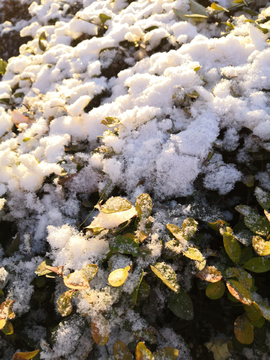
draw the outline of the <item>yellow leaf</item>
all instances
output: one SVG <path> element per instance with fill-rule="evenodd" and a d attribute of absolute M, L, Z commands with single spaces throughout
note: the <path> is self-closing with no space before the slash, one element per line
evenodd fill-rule
<path fill-rule="evenodd" d="M 91 330 L 92 336 L 95 342 L 100 346 L 105 346 L 108 341 L 110 334 L 109 328 L 109 324 L 105 317 L 100 314 L 93 319 L 91 326 Z"/>
<path fill-rule="evenodd" d="M 14 355 L 13 360 L 28 360 L 34 358 L 39 352 L 39 350 L 34 350 L 36 351 L 28 352 L 19 352 Z"/>
<path fill-rule="evenodd" d="M 209 266 L 207 267 L 206 267 L 200 272 L 196 274 L 196 276 L 203 280 L 213 283 L 220 281 L 222 279 L 222 275 L 220 271 L 219 271 L 213 266 Z"/>
<path fill-rule="evenodd" d="M 258 236 L 254 236 L 252 240 L 253 247 L 255 251 L 256 251 L 258 255 L 262 256 L 266 256 L 270 254 L 270 241 L 265 241 L 262 237 Z"/>
<path fill-rule="evenodd" d="M 254 339 L 254 335 L 253 326 L 246 315 L 246 314 L 243 315 L 237 318 L 234 324 L 234 333 L 236 337 L 236 338 L 240 343 L 245 344 L 247 345 L 252 343 Z"/>
<path fill-rule="evenodd" d="M 89 288 L 89 283 L 83 273 L 83 272 L 77 270 L 73 273 L 72 273 L 65 277 L 64 278 L 63 280 L 66 286 L 71 289 L 77 290 L 81 290 Z"/>
<path fill-rule="evenodd" d="M 111 286 L 116 287 L 122 286 L 125 282 L 128 276 L 129 270 L 130 270 L 130 266 L 126 266 L 128 267 L 117 269 L 110 273 L 109 278 L 108 276 L 108 281 Z"/>

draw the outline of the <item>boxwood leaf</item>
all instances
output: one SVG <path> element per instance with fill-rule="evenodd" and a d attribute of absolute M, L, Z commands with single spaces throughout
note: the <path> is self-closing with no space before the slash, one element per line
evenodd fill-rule
<path fill-rule="evenodd" d="M 229 291 L 235 298 L 241 302 L 246 305 L 251 305 L 251 304 L 253 300 L 252 296 L 249 290 L 242 284 L 239 281 L 235 280 L 228 280 L 226 283 L 227 287 Z"/>
<path fill-rule="evenodd" d="M 203 270 L 196 274 L 196 276 L 203 280 L 213 283 L 220 281 L 222 279 L 222 275 L 220 271 L 215 268 L 217 267 L 213 266 L 208 266 L 203 269 Z"/>
<path fill-rule="evenodd" d="M 255 191 L 255 195 L 257 200 L 262 207 L 266 210 L 269 210 L 270 206 L 270 193 L 266 192 L 260 188 L 258 187 L 256 187 Z"/>
<path fill-rule="evenodd" d="M 45 267 L 47 266 L 51 266 L 53 262 L 52 260 L 48 259 L 44 260 L 37 268 L 36 273 L 38 276 L 42 276 L 48 274 L 53 272 Z"/>
<path fill-rule="evenodd" d="M 151 215 L 152 209 L 152 201 L 150 196 L 146 193 L 143 193 L 139 195 L 136 201 L 135 207 L 139 218 L 141 219 L 139 220 L 146 219 Z"/>
<path fill-rule="evenodd" d="M 92 336 L 95 342 L 100 346 L 105 346 L 108 341 L 110 334 L 109 328 L 109 324 L 107 320 L 103 315 L 100 314 L 94 318 L 91 324 L 91 330 Z"/>
<path fill-rule="evenodd" d="M 135 257 L 139 256 L 140 252 L 140 249 L 137 243 L 131 238 L 126 236 L 119 235 L 114 237 L 110 240 L 110 242 L 109 247 L 111 252 L 118 252 L 124 254 L 130 254 L 134 256 Z"/>
<path fill-rule="evenodd" d="M 138 295 L 137 300 L 140 301 L 147 299 L 149 295 L 150 289 L 150 287 L 147 282 L 143 279 L 141 283 L 138 291 Z"/>
<path fill-rule="evenodd" d="M 84 273 L 83 274 L 89 283 L 96 275 L 98 270 L 98 266 L 95 264 L 89 264 L 85 266 L 80 270 Z"/>
<path fill-rule="evenodd" d="M 120 120 L 118 118 L 114 117 L 107 117 L 101 121 L 101 123 L 109 127 L 114 127 L 120 124 Z"/>
<path fill-rule="evenodd" d="M 270 260 L 269 260 L 265 258 L 258 257 L 254 257 L 246 262 L 242 267 L 253 272 L 257 273 L 261 273 L 266 272 L 270 270 Z"/>
<path fill-rule="evenodd" d="M 183 230 L 179 228 L 179 227 L 173 224 L 167 224 L 167 228 L 173 235 L 181 244 L 185 245 L 187 244 L 187 240 L 186 236 L 183 231 Z"/>
<path fill-rule="evenodd" d="M 143 342 L 139 342 L 137 345 L 135 352 L 136 360 L 154 360 L 154 358 L 150 350 L 148 349 L 147 348 Z"/>
<path fill-rule="evenodd" d="M 244 305 L 244 309 L 246 312 L 248 317 L 252 322 L 254 321 L 258 321 L 262 316 L 262 312 L 259 306 L 256 302 L 252 302 L 252 304 L 250 306 Z"/>
<path fill-rule="evenodd" d="M 73 291 L 71 290 L 68 291 L 63 293 L 59 298 L 57 302 L 57 308 L 59 312 L 62 316 L 67 316 L 71 314 L 73 307 L 71 302 L 73 294 Z"/>
<path fill-rule="evenodd" d="M 132 208 L 132 204 L 127 200 L 121 197 L 112 197 L 110 198 L 109 198 L 103 206 L 102 205 L 101 211 L 106 214 L 110 214 L 118 212 L 126 211 Z"/>
<path fill-rule="evenodd" d="M 253 326 L 259 328 L 263 327 L 265 323 L 265 318 L 262 316 L 259 320 L 255 321 L 251 321 Z"/>
<path fill-rule="evenodd" d="M 177 360 L 179 353 L 180 352 L 176 349 L 171 347 L 165 347 L 153 353 L 154 357 L 155 360 Z"/>
<path fill-rule="evenodd" d="M 142 281 L 143 279 L 144 273 L 143 269 L 140 274 L 138 285 L 134 289 L 131 295 L 131 297 L 133 301 L 134 306 L 135 306 L 137 302 L 139 289 Z"/>
<path fill-rule="evenodd" d="M 178 16 L 182 21 L 186 21 L 185 14 L 184 12 L 176 8 L 173 8 L 173 11 L 177 17 Z"/>
<path fill-rule="evenodd" d="M 44 33 L 43 31 L 39 37 L 38 43 L 40 50 L 45 51 L 46 49 L 45 41 L 47 40 L 46 34 L 45 30 Z"/>
<path fill-rule="evenodd" d="M 159 262 L 154 265 L 155 266 L 150 265 L 150 266 L 152 270 L 158 278 L 162 280 L 164 284 L 168 286 L 172 291 L 177 292 L 179 291 L 179 285 L 177 281 L 177 277 L 175 272 L 174 271 L 171 266 L 163 262 Z"/>
<path fill-rule="evenodd" d="M 105 14 L 101 13 L 100 15 L 99 13 L 99 17 L 100 19 L 102 24 L 104 24 L 106 21 L 111 19 L 111 17 Z"/>
<path fill-rule="evenodd" d="M 270 230 L 270 224 L 267 219 L 257 214 L 253 214 L 249 216 L 245 216 L 244 221 L 247 227 L 255 233 L 262 236 L 266 236 L 269 234 Z"/>
<path fill-rule="evenodd" d="M 111 272 L 108 278 L 108 281 L 110 285 L 114 287 L 118 287 L 122 286 L 125 282 L 128 276 L 130 268 L 130 266 L 126 266 L 125 268 L 120 268 L 115 270 Z"/>
<path fill-rule="evenodd" d="M 40 350 L 39 349 L 31 352 L 18 352 L 14 355 L 13 360 L 27 360 L 32 359 L 38 354 Z"/>
<path fill-rule="evenodd" d="M 254 236 L 252 242 L 253 247 L 257 254 L 261 256 L 265 256 L 270 255 L 270 241 L 265 241 L 262 237 L 258 236 Z"/>
<path fill-rule="evenodd" d="M 206 8 L 198 3 L 197 1 L 193 0 L 189 0 L 190 9 L 193 14 L 198 14 L 207 16 L 209 15 L 206 10 Z"/>
<path fill-rule="evenodd" d="M 241 258 L 241 248 L 239 244 L 232 234 L 228 233 L 229 232 L 224 232 L 223 235 L 223 242 L 225 250 L 228 255 L 233 262 L 235 263 L 239 262 L 240 256 Z"/>
<path fill-rule="evenodd" d="M 188 247 L 188 249 L 184 251 L 183 252 L 184 255 L 189 258 L 193 260 L 200 261 L 201 263 L 204 259 L 204 258 L 201 252 L 196 248 L 192 247 Z"/>
<path fill-rule="evenodd" d="M 247 345 L 252 343 L 254 339 L 254 333 L 253 326 L 248 318 L 246 314 L 243 315 L 238 317 L 235 322 L 234 325 L 234 333 L 236 337 L 236 338 L 240 343 L 245 344 Z"/>
<path fill-rule="evenodd" d="M 184 220 L 182 225 L 182 229 L 186 238 L 186 240 L 190 240 L 193 235 L 194 235 L 197 230 L 197 222 L 192 218 L 190 217 Z"/>
<path fill-rule="evenodd" d="M 219 282 L 213 283 L 209 283 L 206 289 L 206 296 L 211 299 L 214 300 L 221 298 L 224 295 L 225 291 L 225 287 L 224 282 L 220 281 Z"/>
<path fill-rule="evenodd" d="M 0 74 L 4 75 L 6 71 L 7 66 L 7 62 L 5 61 L 1 58 L 0 59 Z"/>
<path fill-rule="evenodd" d="M 156 330 L 152 327 L 150 327 L 140 330 L 138 330 L 133 333 L 134 338 L 138 341 L 139 341 L 143 340 L 144 342 L 146 341 L 150 343 L 151 344 L 157 344 Z"/>
<path fill-rule="evenodd" d="M 13 327 L 10 321 L 6 321 L 5 326 L 1 329 L 4 334 L 7 335 L 12 335 L 14 331 Z"/>
<path fill-rule="evenodd" d="M 80 271 L 76 270 L 76 271 L 63 278 L 64 283 L 68 288 L 76 290 L 83 290 L 89 288 L 89 283 L 82 271 Z"/>
<path fill-rule="evenodd" d="M 192 301 L 188 294 L 183 291 L 184 290 L 179 290 L 179 292 L 178 293 L 174 293 L 170 296 L 168 304 L 169 309 L 177 316 L 182 319 L 187 320 L 192 320 L 194 316 L 194 312 L 193 305 Z"/>
<path fill-rule="evenodd" d="M 117 340 L 114 344 L 113 348 L 113 352 L 114 358 L 116 360 L 133 360 L 133 358 L 128 347 L 121 341 Z"/>

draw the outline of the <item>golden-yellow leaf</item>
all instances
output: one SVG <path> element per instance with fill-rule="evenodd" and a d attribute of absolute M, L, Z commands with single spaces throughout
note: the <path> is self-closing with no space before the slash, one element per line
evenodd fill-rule
<path fill-rule="evenodd" d="M 111 272 L 108 278 L 108 281 L 110 285 L 114 287 L 118 287 L 122 286 L 125 282 L 128 276 L 130 268 L 130 266 L 126 266 L 128 267 L 117 269 Z"/>

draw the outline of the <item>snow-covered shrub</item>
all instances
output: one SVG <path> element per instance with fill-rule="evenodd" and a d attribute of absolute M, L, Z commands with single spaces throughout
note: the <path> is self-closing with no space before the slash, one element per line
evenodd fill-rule
<path fill-rule="evenodd" d="M 256 193 L 270 190 L 269 167 L 270 134 L 269 125 L 269 29 L 270 3 L 260 10 L 253 2 L 221 1 L 206 9 L 194 0 L 139 1 L 45 0 L 39 2 L 22 1 L 22 5 L 29 5 L 30 18 L 16 24 L 0 24 L 1 36 L 17 28 L 25 42 L 20 48 L 20 55 L 0 63 L 0 73 L 4 74 L 0 87 L 0 226 L 2 239 L 0 252 L 2 272 L 6 272 L 1 303 L 12 301 L 15 316 L 14 329 L 17 339 L 10 343 L 10 351 L 3 350 L 2 360 L 11 352 L 34 349 L 40 337 L 40 359 L 81 359 L 89 353 L 89 358 L 113 358 L 113 346 L 119 339 L 134 352 L 138 342 L 140 352 L 155 351 L 169 346 L 179 350 L 182 358 L 189 359 L 189 351 L 180 336 L 193 345 L 192 356 L 200 356 L 201 345 L 207 342 L 210 349 L 219 347 L 210 339 L 221 340 L 225 330 L 212 322 L 205 330 L 205 338 L 199 341 L 190 336 L 192 327 L 188 321 L 198 321 L 196 330 L 201 331 L 205 319 L 200 311 L 193 320 L 183 317 L 187 323 L 176 324 L 172 309 L 171 290 L 188 300 L 187 292 L 196 299 L 206 283 L 195 285 L 195 274 L 201 270 L 205 260 L 221 250 L 217 235 L 212 233 L 207 224 L 220 220 L 230 223 L 232 228 L 239 222 L 234 207 L 239 204 L 246 204 L 258 211 L 254 194 L 255 184 L 261 187 Z M 135 206 L 115 213 L 115 208 L 104 213 L 104 203 L 110 196 L 126 198 L 131 205 L 147 192 L 154 201 L 153 213 L 143 222 Z M 224 248 L 218 255 L 223 262 L 230 261 L 236 278 L 238 269 L 248 261 L 232 259 L 226 241 L 239 249 L 238 240 L 252 250 L 246 227 L 240 241 L 227 224 Z M 63 283 L 69 273 L 85 286 L 83 269 L 91 264 L 99 268 L 88 289 L 73 289 Z M 97 315 L 100 319 L 92 327 L 99 329 L 97 324 L 109 322 L 107 334 L 111 335 L 105 347 L 92 345 L 90 324 Z M 199 225 L 191 251 L 171 239 L 166 224 L 173 235 L 183 232 L 188 217 L 187 228 Z M 164 287 L 154 276 L 163 272 L 163 281 L 169 272 L 167 265 L 176 276 L 181 288 Z M 145 286 L 144 275 L 151 282 L 150 291 L 145 303 L 134 303 L 133 292 Z M 108 282 L 109 274 L 118 269 L 128 278 L 120 291 Z M 61 294 L 66 312 L 73 311 L 65 321 L 57 311 L 57 302 Z M 35 271 L 40 263 L 51 267 L 49 277 L 37 277 Z M 135 253 L 117 251 L 120 241 L 129 243 Z M 261 256 L 257 250 L 268 246 L 263 239 L 257 239 L 253 249 Z M 259 356 L 270 352 L 255 341 L 253 345 Z M 235 354 L 243 349 L 237 342 L 233 343 Z M 140 340 L 148 341 L 147 335 L 151 340 L 146 351 Z M 230 323 L 225 321 L 231 338 L 233 333 Z M 204 307 L 209 306 L 208 300 L 200 300 Z M 189 252 L 199 257 L 195 259 L 186 256 Z M 229 275 L 222 275 L 227 285 Z M 116 343 L 120 350 L 125 351 L 123 345 Z M 268 295 L 258 292 L 264 299 Z M 88 230 L 82 227 L 91 224 Z"/>

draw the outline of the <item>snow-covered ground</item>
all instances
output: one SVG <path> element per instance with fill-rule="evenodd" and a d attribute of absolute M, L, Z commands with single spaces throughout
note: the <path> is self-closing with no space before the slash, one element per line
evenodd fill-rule
<path fill-rule="evenodd" d="M 20 251 L 8 258 L 4 256 L 4 249 L 0 249 L 2 267 L 17 274 L 9 286 L 6 296 L 15 300 L 14 311 L 17 316 L 27 312 L 34 286 L 30 284 L 36 270 L 50 244 L 50 249 L 46 256 L 54 261 L 55 266 L 65 265 L 65 269 L 79 270 L 88 263 L 100 261 L 108 251 L 108 243 L 99 237 L 88 240 L 77 229 L 82 204 L 94 193 L 114 184 L 133 205 L 140 193 L 150 193 L 154 202 L 189 196 L 196 190 L 195 180 L 201 178 L 203 187 L 223 195 L 228 194 L 245 175 L 245 166 L 251 163 L 253 153 L 259 146 L 270 151 L 270 56 L 269 39 L 270 21 L 265 21 L 260 27 L 248 20 L 253 17 L 239 8 L 232 25 L 224 25 L 224 12 L 217 14 L 208 8 L 209 20 L 183 18 L 183 14 L 191 15 L 202 11 L 193 0 L 140 0 L 129 3 L 125 0 L 105 1 L 79 0 L 75 5 L 73 0 L 41 0 L 40 4 L 28 0 L 31 20 L 23 20 L 15 24 L 5 23 L 0 25 L 0 34 L 19 29 L 22 37 L 30 35 L 33 39 L 20 47 L 20 55 L 9 59 L 6 73 L 0 83 L 0 214 L 2 221 L 14 222 L 20 235 Z M 41 359 L 54 359 L 64 356 L 69 359 L 79 359 L 79 355 L 71 356 L 67 345 L 75 346 L 63 335 L 68 328 L 58 335 L 52 354 L 44 345 Z M 162 218 L 162 211 L 154 220 L 154 230 L 149 248 L 154 249 L 152 261 L 159 257 L 158 239 Z M 269 172 L 262 170 L 254 177 L 263 188 L 270 190 Z M 176 347 L 180 340 L 165 329 L 163 336 Z M 270 2 L 259 14 L 259 20 L 270 18 Z M 234 161 L 228 161 L 222 154 L 236 151 Z M 229 7 L 235 5 L 230 0 L 222 0 L 219 5 Z M 36 324 L 40 337 L 45 337 L 44 328 Z M 181 359 L 189 359 L 183 343 Z M 75 318 L 73 331 L 81 325 Z M 60 295 L 62 289 L 59 282 L 56 294 Z M 183 214 L 174 221 L 181 223 Z M 74 342 L 75 336 L 72 332 L 69 336 Z M 82 301 L 79 310 L 84 310 Z"/>

